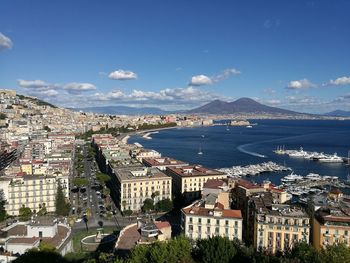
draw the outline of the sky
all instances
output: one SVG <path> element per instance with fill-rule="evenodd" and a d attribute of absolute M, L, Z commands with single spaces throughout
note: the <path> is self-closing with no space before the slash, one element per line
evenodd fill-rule
<path fill-rule="evenodd" d="M 256 1 L 206 0 L 168 0 L 88 1 L 76 0 L 72 1 L 2 0 L 0 4 L 0 89 L 15 89 L 18 93 L 33 96 L 64 107 L 88 107 L 110 105 L 123 105 L 137 107 L 151 106 L 169 110 L 191 109 L 217 99 L 232 101 L 241 97 L 249 97 L 267 105 L 305 112 L 322 113 L 337 109 L 350 110 L 350 0 L 291 1 L 277 0 Z"/>

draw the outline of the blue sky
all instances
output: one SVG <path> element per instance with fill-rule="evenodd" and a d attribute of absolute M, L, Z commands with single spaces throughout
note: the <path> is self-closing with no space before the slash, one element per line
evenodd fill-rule
<path fill-rule="evenodd" d="M 165 109 L 185 109 L 201 105 L 213 99 L 233 100 L 242 97 L 250 97 L 268 105 L 308 112 L 324 112 L 336 109 L 350 110 L 350 1 L 217 1 L 195 0 L 172 1 L 168 0 L 132 1 L 29 1 L 3 0 L 0 4 L 0 88 L 15 89 L 20 93 L 36 96 L 61 106 L 75 107 L 99 105 L 155 106 Z"/>

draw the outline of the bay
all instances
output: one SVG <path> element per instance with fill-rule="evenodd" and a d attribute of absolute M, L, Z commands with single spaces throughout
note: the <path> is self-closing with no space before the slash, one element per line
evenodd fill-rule
<path fill-rule="evenodd" d="M 222 125 L 218 126 L 187 128 L 177 128 L 159 131 L 159 133 L 151 135 L 152 139 L 148 140 L 138 135 L 133 136 L 129 139 L 129 143 L 137 142 L 145 147 L 159 151 L 163 156 L 167 156 L 194 164 L 199 164 L 211 168 L 220 168 L 252 164 L 271 161 L 291 167 L 296 174 L 305 175 L 311 172 L 331 176 L 337 176 L 341 179 L 346 179 L 350 171 L 350 167 L 343 164 L 327 164 L 303 159 L 291 158 L 286 155 L 278 155 L 272 152 L 278 147 L 283 145 L 287 149 L 298 149 L 302 146 L 305 151 L 314 151 L 332 154 L 336 152 L 339 156 L 347 156 L 350 149 L 350 121 L 326 120 L 251 120 L 252 123 L 258 123 L 251 128 L 226 126 Z M 286 172 L 280 173 L 265 173 L 248 179 L 258 182 L 268 179 L 274 183 L 279 185 L 281 177 L 286 176 Z M 203 154 L 198 156 L 200 148 Z M 260 154 L 267 158 L 260 158 Z"/>

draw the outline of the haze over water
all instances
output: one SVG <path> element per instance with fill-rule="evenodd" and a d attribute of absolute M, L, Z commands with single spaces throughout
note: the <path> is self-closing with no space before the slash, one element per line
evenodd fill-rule
<path fill-rule="evenodd" d="M 250 129 L 245 127 L 232 127 L 220 126 L 189 128 L 179 128 L 161 131 L 151 135 L 152 140 L 145 139 L 140 136 L 134 136 L 129 139 L 129 143 L 139 142 L 146 148 L 150 148 L 161 152 L 163 156 L 168 156 L 194 164 L 201 164 L 208 167 L 215 168 L 232 167 L 230 166 L 253 164 L 269 161 L 273 161 L 291 167 L 296 174 L 305 175 L 311 172 L 322 175 L 337 176 L 344 180 L 350 172 L 350 167 L 343 164 L 325 164 L 310 160 L 291 158 L 286 155 L 277 155 L 273 153 L 277 146 L 284 145 L 286 149 L 298 149 L 302 146 L 305 151 L 316 151 L 331 154 L 336 153 L 340 156 L 347 156 L 350 149 L 350 121 L 306 120 L 257 120 L 251 122 L 259 124 Z M 280 178 L 288 173 L 267 173 L 257 176 L 249 178 L 257 182 L 268 179 L 276 184 L 280 184 Z M 204 155 L 197 155 L 200 147 Z M 255 155 L 266 155 L 265 159 Z"/>

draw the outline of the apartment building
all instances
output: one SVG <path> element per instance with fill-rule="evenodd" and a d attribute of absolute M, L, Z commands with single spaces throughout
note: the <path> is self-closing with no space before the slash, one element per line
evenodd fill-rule
<path fill-rule="evenodd" d="M 120 168 L 113 168 L 112 182 L 110 183 L 111 187 L 111 192 L 117 205 L 121 211 L 127 210 L 140 211 L 143 205 L 143 202 L 148 198 L 154 198 L 154 203 L 156 203 L 160 200 L 172 198 L 172 178 L 168 176 L 158 169 L 156 168 L 149 168 L 139 165 L 136 166 Z"/>
<path fill-rule="evenodd" d="M 345 243 L 349 248 L 350 240 L 350 212 L 349 208 L 323 207 L 316 211 L 314 216 L 313 223 L 313 246 L 317 249 L 325 248 L 328 245 L 334 245 L 340 243 Z"/>
<path fill-rule="evenodd" d="M 203 167 L 199 165 L 190 165 L 192 166 L 171 167 L 167 167 L 166 173 L 173 178 L 173 187 L 174 193 L 181 194 L 185 197 L 186 202 L 190 203 L 190 202 L 195 200 L 201 197 L 201 193 L 203 185 L 205 184 L 207 180 L 212 179 L 222 179 L 227 178 L 226 174 L 216 170 Z"/>
<path fill-rule="evenodd" d="M 184 232 L 187 237 L 193 240 L 200 239 L 204 239 L 214 236 L 228 237 L 231 240 L 235 239 L 242 240 L 242 218 L 240 210 L 233 210 L 229 208 L 228 196 L 225 192 L 220 194 L 210 194 L 202 199 L 182 209 L 181 225 Z"/>
<path fill-rule="evenodd" d="M 254 243 L 253 241 L 254 246 L 257 250 L 262 249 L 269 251 L 271 253 L 275 253 L 278 251 L 284 251 L 291 248 L 298 242 L 305 242 L 309 243 L 310 233 L 310 220 L 308 215 L 300 207 L 283 204 L 274 204 L 272 194 L 268 192 L 267 193 L 259 194 L 252 197 L 250 202 L 251 208 L 250 220 L 254 220 Z"/>
<path fill-rule="evenodd" d="M 1 178 L 0 183 L 0 188 L 2 188 L 7 201 L 6 210 L 8 214 L 14 216 L 19 215 L 19 210 L 22 206 L 29 207 L 33 211 L 39 211 L 45 205 L 47 212 L 55 212 L 55 202 L 58 183 L 60 183 L 63 189 L 64 194 L 68 199 L 69 189 L 68 177 L 40 176 L 30 176 L 26 175 L 22 176 Z"/>

